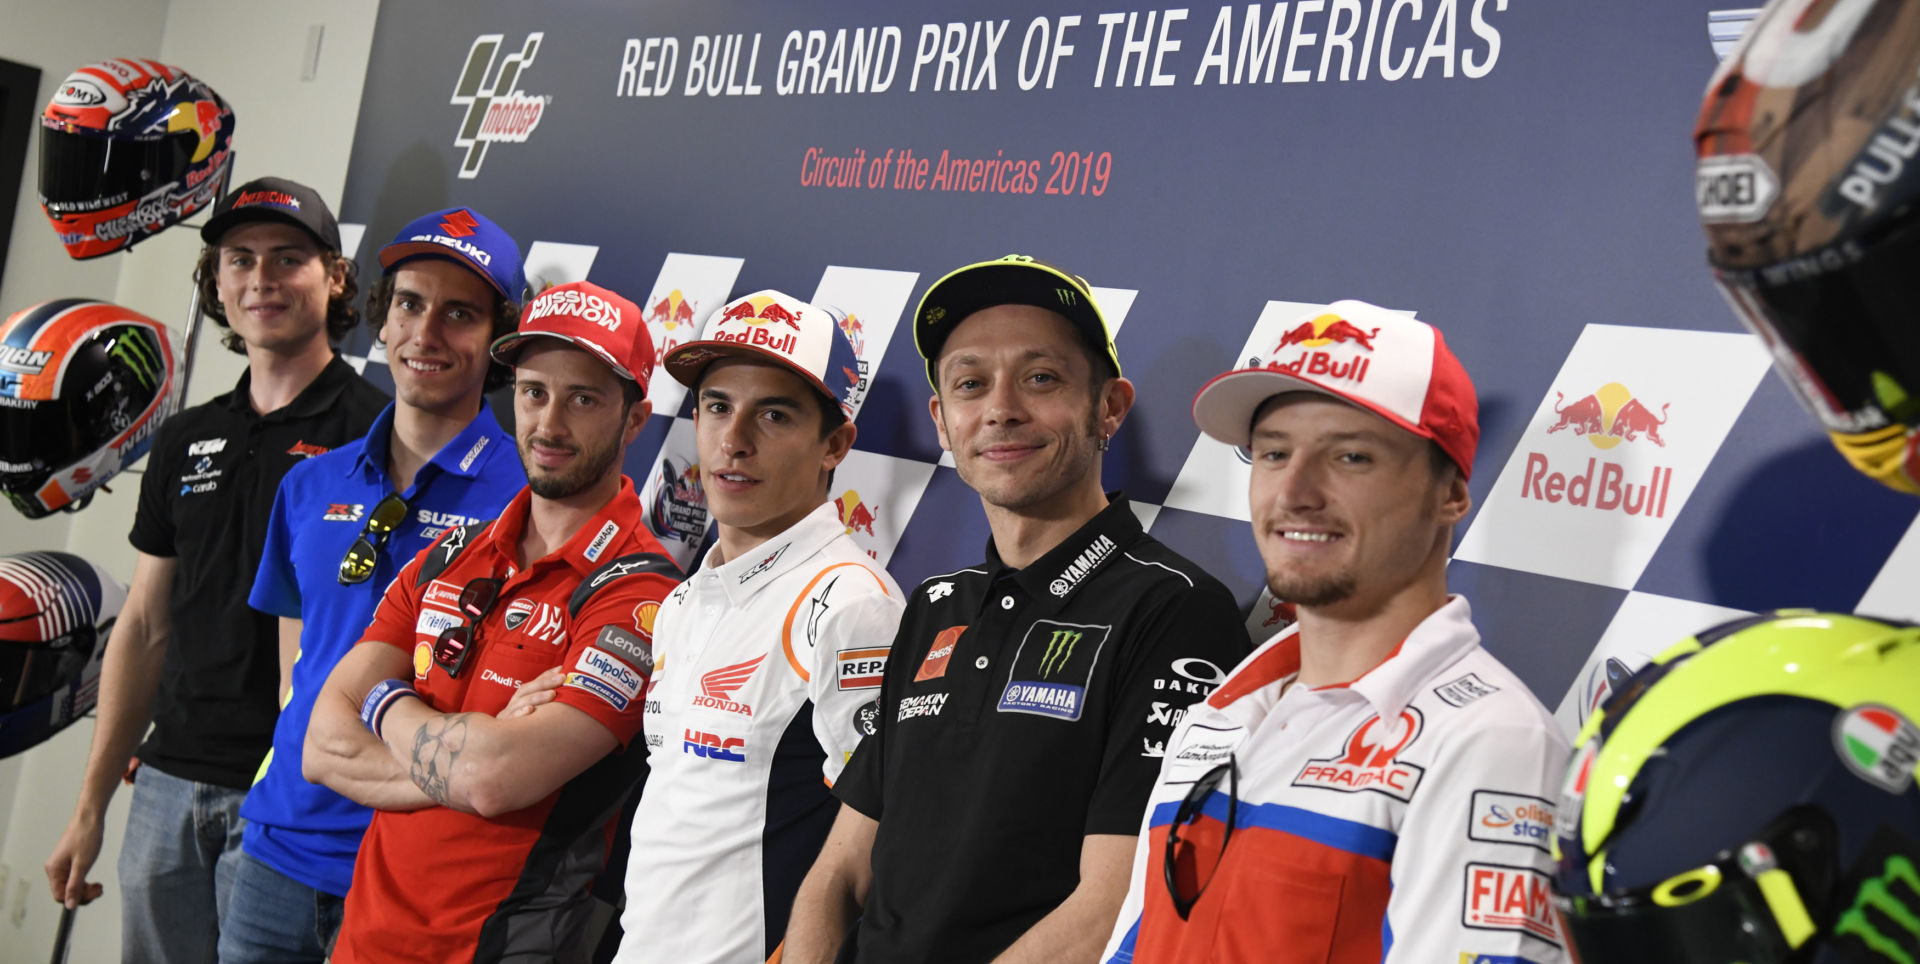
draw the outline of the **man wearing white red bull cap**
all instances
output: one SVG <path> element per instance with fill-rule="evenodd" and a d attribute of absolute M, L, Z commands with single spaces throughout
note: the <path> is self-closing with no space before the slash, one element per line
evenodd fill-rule
<path fill-rule="evenodd" d="M 663 363 L 691 391 L 701 477 L 719 533 L 699 569 L 650 616 L 656 664 L 646 692 L 645 727 L 652 765 L 632 825 L 619 963 L 693 964 L 766 960 L 779 946 L 800 879 L 820 849 L 837 809 L 828 790 L 862 736 L 873 728 L 881 676 L 904 603 L 897 583 L 854 542 L 828 495 L 831 476 L 857 437 L 844 402 L 857 382 L 856 359 L 835 314 L 775 290 L 739 298 L 709 318 L 699 338 L 670 351 Z M 551 673 L 540 684 L 558 686 Z"/>
<path fill-rule="evenodd" d="M 1270 590 L 1296 606 L 1298 622 L 1259 648 L 1175 728 L 1141 829 L 1128 896 L 1103 960 L 1111 962 L 1347 962 L 1520 961 L 1549 964 L 1565 958 L 1548 891 L 1552 804 L 1568 749 L 1550 715 L 1514 675 L 1482 648 L 1465 599 L 1446 593 L 1445 568 L 1453 527 L 1470 509 L 1468 478 L 1478 437 L 1477 403 L 1471 382 L 1436 328 L 1358 301 L 1341 301 L 1304 319 L 1284 336 L 1266 365 L 1222 374 L 1202 388 L 1192 404 L 1195 421 L 1210 438 L 1251 449 L 1250 515 Z"/>
<path fill-rule="evenodd" d="M 585 960 L 591 947 L 589 886 L 604 865 L 614 820 L 641 771 L 644 753 L 628 746 L 640 730 L 643 689 L 653 664 L 648 614 L 678 581 L 679 572 L 641 525 L 634 487 L 621 473 L 622 456 L 650 413 L 643 391 L 654 365 L 654 350 L 637 306 L 611 291 L 583 282 L 553 288 L 529 303 L 518 331 L 493 342 L 494 360 L 515 365 L 516 440 L 528 483 L 495 521 L 454 527 L 399 572 L 359 642 L 341 661 L 316 702 L 304 749 L 307 775 L 375 809 L 356 862 L 332 961 Z M 552 699 L 523 714 L 512 700 L 520 684 L 558 666 L 566 675 Z"/>

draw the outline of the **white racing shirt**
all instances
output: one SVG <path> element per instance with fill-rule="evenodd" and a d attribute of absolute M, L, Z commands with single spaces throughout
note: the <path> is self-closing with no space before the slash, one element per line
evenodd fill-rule
<path fill-rule="evenodd" d="M 1102 960 L 1111 964 L 1183 962 L 1557 964 L 1566 959 L 1549 900 L 1553 806 L 1569 749 L 1552 717 L 1518 678 L 1480 646 L 1466 599 L 1456 596 L 1417 626 L 1387 660 L 1351 684 L 1317 688 L 1290 685 L 1300 668 L 1298 625 L 1257 648 L 1208 699 L 1190 709 L 1171 739 L 1143 822 L 1126 901 Z M 1164 876 L 1166 839 L 1177 810 L 1201 776 L 1231 760 L 1233 770 L 1180 829 L 1174 868 L 1184 898 L 1204 885 L 1186 920 L 1178 916 Z"/>
<path fill-rule="evenodd" d="M 901 591 L 889 574 L 853 542 L 830 502 L 741 558 L 716 564 L 717 547 L 700 570 L 669 594 L 654 622 L 654 669 L 645 698 L 643 726 L 651 767 L 632 826 L 619 964 L 764 961 L 781 940 L 797 887 L 819 851 L 839 806 L 828 791 L 857 744 L 872 725 L 887 653 L 905 606 Z"/>

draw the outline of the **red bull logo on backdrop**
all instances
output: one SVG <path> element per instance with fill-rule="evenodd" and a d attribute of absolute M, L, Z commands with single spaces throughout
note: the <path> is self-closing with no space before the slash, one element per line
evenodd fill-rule
<path fill-rule="evenodd" d="M 1372 353 L 1379 328 L 1363 328 L 1333 313 L 1326 313 L 1302 323 L 1283 333 L 1271 354 L 1267 368 L 1322 379 L 1364 382 L 1372 359 L 1359 352 Z"/>
<path fill-rule="evenodd" d="M 848 534 L 862 533 L 869 538 L 876 537 L 875 529 L 876 515 L 872 507 L 863 502 L 857 490 L 847 489 L 843 495 L 835 499 L 836 510 Z M 877 559 L 877 552 L 867 548 L 868 555 Z"/>
<path fill-rule="evenodd" d="M 1664 465 L 1633 469 L 1601 456 L 1590 457 L 1572 472 L 1557 470 L 1546 452 L 1529 452 L 1522 477 L 1521 498 L 1652 518 L 1665 518 L 1673 471 Z M 1670 403 L 1661 402 L 1657 410 L 1620 383 L 1610 382 L 1589 394 L 1570 401 L 1558 390 L 1552 407 L 1556 419 L 1544 430 L 1546 435 L 1564 434 L 1584 439 L 1603 453 L 1623 444 L 1648 444 L 1662 449 L 1667 445 L 1660 432 L 1667 422 Z"/>

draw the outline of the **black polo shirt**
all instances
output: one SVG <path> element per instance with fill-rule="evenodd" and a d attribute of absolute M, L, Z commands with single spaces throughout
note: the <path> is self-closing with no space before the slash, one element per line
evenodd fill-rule
<path fill-rule="evenodd" d="M 1173 725 L 1189 704 L 1205 697 L 1252 648 L 1240 612 L 1227 588 L 1145 533 L 1123 496 L 1116 495 L 1096 517 L 1023 571 L 1003 566 L 991 542 L 983 565 L 927 579 L 911 594 L 886 668 L 877 711 L 865 714 L 869 730 L 834 789 L 843 802 L 880 822 L 872 857 L 874 877 L 857 932 L 858 961 L 989 961 L 1066 898 L 1077 885 L 1083 835 L 1136 835 Z"/>
<path fill-rule="evenodd" d="M 263 416 L 255 412 L 249 399 L 250 372 L 228 393 L 174 415 L 161 425 L 147 461 L 130 542 L 140 553 L 178 559 L 168 601 L 172 630 L 165 654 L 152 732 L 136 754 L 143 763 L 179 778 L 240 789 L 249 787 L 270 745 L 278 707 L 279 662 L 277 620 L 247 606 L 279 481 L 296 462 L 363 436 L 389 399 L 337 356 L 291 403 Z"/>

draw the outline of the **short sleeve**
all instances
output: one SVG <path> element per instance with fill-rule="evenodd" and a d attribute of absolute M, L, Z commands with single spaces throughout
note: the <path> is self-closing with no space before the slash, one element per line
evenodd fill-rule
<path fill-rule="evenodd" d="M 1553 809 L 1568 754 L 1567 743 L 1544 712 L 1536 722 L 1477 722 L 1448 739 L 1437 753 L 1407 809 L 1392 864 L 1392 891 L 1387 913 L 1394 939 L 1386 964 L 1447 959 L 1463 952 L 1549 964 L 1568 960 L 1549 896 L 1554 865 L 1549 853 Z M 1507 817 L 1506 825 L 1495 828 L 1479 819 L 1483 812 Z"/>
<path fill-rule="evenodd" d="M 172 507 L 173 503 L 172 488 L 176 481 L 175 464 L 172 459 L 175 448 L 174 434 L 164 424 L 155 439 L 142 474 L 133 527 L 129 535 L 129 543 L 139 552 L 162 558 L 172 558 L 178 555 Z"/>
<path fill-rule="evenodd" d="M 612 732 L 624 750 L 642 728 L 645 687 L 653 671 L 650 604 L 654 611 L 678 582 L 654 571 L 618 577 L 596 592 L 567 625 L 568 648 L 563 658 L 565 678 L 554 699 L 588 714 Z"/>
<path fill-rule="evenodd" d="M 833 794 L 847 806 L 874 820 L 881 819 L 884 794 L 883 774 L 887 735 L 894 718 L 905 682 L 903 674 L 917 670 L 915 666 L 904 666 L 890 655 L 902 652 L 900 644 L 914 621 L 911 615 L 912 605 L 925 598 L 925 593 L 913 597 L 903 613 L 888 649 L 890 654 L 883 676 L 883 685 L 876 695 L 872 732 L 865 733 L 845 763 L 832 789 Z"/>
<path fill-rule="evenodd" d="M 1116 674 L 1101 769 L 1088 810 L 1085 833 L 1133 835 L 1139 831 L 1142 812 L 1158 774 L 1164 746 L 1188 706 L 1204 698 L 1252 649 L 1240 611 L 1224 588 L 1210 581 L 1191 587 L 1182 584 L 1163 605 L 1143 619 L 1126 649 L 1132 660 Z M 1187 685 L 1208 678 L 1212 684 Z"/>
<path fill-rule="evenodd" d="M 248 604 L 256 610 L 276 617 L 302 619 L 301 596 L 293 559 L 295 536 L 290 527 L 290 494 L 298 485 L 301 472 L 308 463 L 302 462 L 284 477 L 276 492 L 262 555 L 248 599 Z"/>
<path fill-rule="evenodd" d="M 782 641 L 791 657 L 811 666 L 807 687 L 813 704 L 812 728 L 824 752 L 823 777 L 831 786 L 838 778 L 864 736 L 875 728 L 879 714 L 878 703 L 891 642 L 898 629 L 904 602 L 897 587 L 865 565 L 853 562 L 827 570 L 795 605 Z"/>

